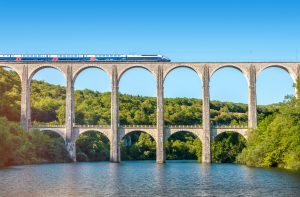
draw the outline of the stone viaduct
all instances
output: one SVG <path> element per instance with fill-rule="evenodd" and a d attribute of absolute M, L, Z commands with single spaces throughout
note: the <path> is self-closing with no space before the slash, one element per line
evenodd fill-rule
<path fill-rule="evenodd" d="M 194 133 L 202 142 L 202 163 L 211 163 L 211 142 L 217 134 L 227 131 L 235 131 L 247 138 L 247 130 L 257 126 L 256 93 L 256 78 L 261 71 L 269 67 L 279 67 L 287 71 L 290 75 L 294 82 L 300 75 L 300 63 L 292 62 L 23 62 L 19 62 L 0 62 L 0 67 L 8 67 L 17 72 L 20 77 L 22 90 L 21 99 L 21 125 L 26 130 L 33 128 L 38 128 L 42 130 L 48 130 L 56 132 L 63 137 L 71 158 L 76 162 L 76 156 L 75 143 L 78 136 L 87 131 L 99 131 L 108 137 L 111 146 L 110 151 L 110 161 L 115 162 L 120 162 L 120 150 L 119 143 L 122 138 L 127 134 L 134 131 L 143 131 L 151 135 L 156 140 L 157 163 L 164 163 L 166 158 L 164 146 L 165 140 L 174 133 L 181 131 L 186 131 Z M 248 85 L 248 127 L 231 127 L 211 128 L 210 119 L 210 105 L 209 84 L 210 78 L 215 72 L 224 67 L 232 67 L 238 69 L 246 78 Z M 194 90 L 197 91 L 203 91 L 202 122 L 202 126 L 184 125 L 186 126 L 170 126 L 168 127 L 164 125 L 164 80 L 170 71 L 179 67 L 186 67 L 195 71 L 203 82 L 202 90 Z M 118 91 L 119 80 L 126 71 L 135 67 L 145 68 L 152 73 L 156 80 L 157 92 L 157 125 L 144 126 L 133 125 L 131 126 L 119 125 L 119 106 Z M 101 69 L 108 74 L 111 80 L 111 125 L 75 125 L 74 100 L 74 82 L 80 71 L 92 67 Z M 41 69 L 47 67 L 54 68 L 62 72 L 66 81 L 66 125 L 46 126 L 31 126 L 30 97 L 30 83 L 34 74 Z"/>

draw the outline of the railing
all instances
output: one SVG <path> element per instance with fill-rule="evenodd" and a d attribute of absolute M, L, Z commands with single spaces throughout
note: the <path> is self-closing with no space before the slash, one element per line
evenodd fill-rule
<path fill-rule="evenodd" d="M 202 125 L 166 125 L 165 128 L 170 128 L 170 129 L 174 128 L 175 129 L 177 128 L 182 129 L 180 128 L 189 129 L 202 129 Z"/>
<path fill-rule="evenodd" d="M 107 129 L 111 128 L 111 125 L 74 125 L 74 127 L 79 128 L 101 128 L 99 129 L 103 128 L 101 129 Z"/>
<path fill-rule="evenodd" d="M 151 129 L 155 129 L 156 127 L 156 125 L 120 125 L 120 127 L 125 129 L 128 128 L 138 128 Z"/>
<path fill-rule="evenodd" d="M 212 126 L 212 128 L 217 129 L 228 129 L 226 128 L 231 129 L 246 129 L 249 127 L 245 125 L 219 125 L 217 126 Z"/>
<path fill-rule="evenodd" d="M 172 129 L 201 129 L 203 128 L 202 125 L 166 125 L 163 127 L 167 128 Z M 155 125 L 121 125 L 118 127 L 126 129 L 154 129 L 158 127 Z M 216 129 L 246 129 L 249 127 L 245 125 L 219 125 L 217 126 L 211 126 L 211 128 Z M 111 125 L 74 125 L 75 128 L 94 128 L 107 129 L 111 128 Z M 64 125 L 44 124 L 40 125 L 34 124 L 36 125 L 31 125 L 31 128 L 63 128 L 66 126 Z"/>
<path fill-rule="evenodd" d="M 31 128 L 63 128 L 66 126 L 64 125 L 60 125 L 48 124 L 45 124 L 41 125 L 31 125 Z"/>

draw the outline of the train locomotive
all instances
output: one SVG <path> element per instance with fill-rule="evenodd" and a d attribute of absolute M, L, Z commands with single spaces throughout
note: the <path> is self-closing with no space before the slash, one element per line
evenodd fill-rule
<path fill-rule="evenodd" d="M 47 54 L 26 54 L 21 55 L 5 54 L 0 55 L 0 61 L 50 61 L 48 62 L 55 61 L 143 61 L 148 62 L 146 61 L 155 62 L 168 62 L 172 61 L 168 58 L 162 55 L 126 55 L 120 54 L 121 55 L 112 54 L 114 55 L 106 54 L 93 55 L 81 54 L 73 54 L 75 55 L 67 54 L 61 54 L 57 55 Z"/>

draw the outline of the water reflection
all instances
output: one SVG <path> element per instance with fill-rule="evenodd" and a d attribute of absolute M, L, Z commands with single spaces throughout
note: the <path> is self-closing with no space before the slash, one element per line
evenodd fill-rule
<path fill-rule="evenodd" d="M 250 168 L 245 166 L 230 164 L 200 164 L 195 161 L 184 162 L 174 161 L 169 161 L 163 165 L 156 164 L 155 161 L 129 161 L 118 164 L 109 162 L 93 163 L 56 164 L 20 166 L 0 170 L 0 196 L 68 196 L 72 195 L 79 196 L 300 196 L 300 174 L 282 170 L 255 168 Z"/>

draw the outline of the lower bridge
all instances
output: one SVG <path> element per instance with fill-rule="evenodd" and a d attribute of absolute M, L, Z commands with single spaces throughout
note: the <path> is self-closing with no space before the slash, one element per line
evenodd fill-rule
<path fill-rule="evenodd" d="M 118 143 L 110 143 L 111 145 L 117 144 L 127 135 L 132 132 L 139 131 L 144 132 L 150 135 L 156 142 L 163 141 L 163 143 L 172 135 L 178 132 L 188 132 L 192 133 L 201 140 L 203 147 L 205 141 L 208 140 L 212 141 L 218 135 L 225 132 L 230 131 L 235 132 L 240 134 L 247 139 L 248 126 L 216 126 L 210 128 L 210 138 L 205 137 L 204 131 L 201 125 L 168 125 L 164 126 L 163 136 L 158 136 L 158 130 L 156 125 L 119 125 L 118 130 L 117 136 Z M 74 125 L 72 133 L 72 143 L 70 144 L 66 143 L 67 133 L 68 135 L 67 129 L 65 125 L 33 125 L 29 128 L 34 129 L 38 129 L 42 131 L 49 131 L 54 132 L 60 135 L 64 140 L 67 146 L 73 153 L 73 160 L 76 161 L 76 148 L 75 144 L 78 137 L 82 134 L 86 132 L 93 131 L 99 132 L 103 134 L 112 142 L 113 136 L 111 125 Z M 111 147 L 111 149 L 119 149 L 120 147 Z M 157 157 L 159 153 L 160 154 L 166 154 L 163 152 L 157 152 Z M 201 148 L 207 148 L 206 146 Z"/>

